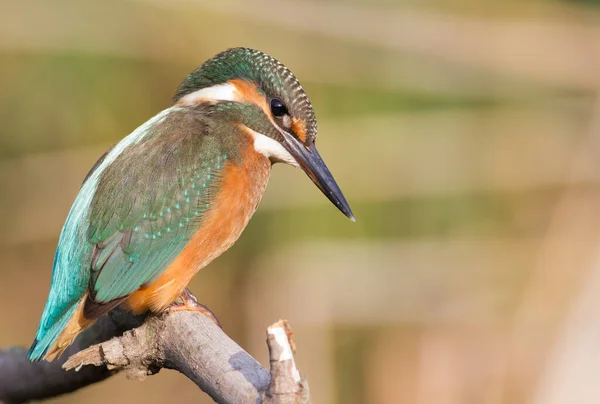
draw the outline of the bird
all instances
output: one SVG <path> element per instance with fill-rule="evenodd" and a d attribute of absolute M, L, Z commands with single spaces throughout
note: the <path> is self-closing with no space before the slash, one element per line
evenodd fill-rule
<path fill-rule="evenodd" d="M 272 167 L 276 162 L 302 169 L 316 186 L 346 216 L 354 222 L 353 213 L 342 192 L 316 149 L 317 123 L 311 101 L 295 76 L 286 66 L 268 54 L 249 48 L 238 47 L 223 51 L 205 62 L 185 78 L 176 91 L 171 105 L 144 123 L 102 155 L 87 174 L 64 223 L 54 258 L 50 290 L 35 338 L 27 356 L 30 361 L 53 360 L 60 356 L 80 333 L 101 316 L 120 306 L 133 314 L 162 313 L 181 300 L 184 309 L 206 311 L 201 304 L 194 305 L 187 287 L 194 275 L 234 244 L 254 213 L 265 191 Z"/>

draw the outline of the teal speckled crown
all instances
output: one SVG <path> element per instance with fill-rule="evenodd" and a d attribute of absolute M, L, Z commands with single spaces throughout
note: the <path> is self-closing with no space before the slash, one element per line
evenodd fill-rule
<path fill-rule="evenodd" d="M 307 142 L 312 143 L 317 133 L 317 125 L 315 115 L 311 103 L 297 79 L 287 67 L 271 56 L 257 50 L 246 48 L 232 48 L 221 53 L 206 62 L 187 77 L 180 85 L 174 97 L 174 102 L 195 91 L 223 83 L 233 79 L 241 79 L 253 82 L 266 91 L 266 96 L 270 98 L 280 98 L 284 103 L 293 116 L 307 117 L 306 127 L 307 133 Z"/>

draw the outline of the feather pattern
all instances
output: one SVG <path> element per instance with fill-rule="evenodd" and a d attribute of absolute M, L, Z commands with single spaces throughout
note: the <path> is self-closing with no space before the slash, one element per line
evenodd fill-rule
<path fill-rule="evenodd" d="M 211 120 L 205 109 L 173 107 L 160 113 L 138 128 L 109 151 L 88 175 L 72 207 L 61 233 L 53 267 L 51 289 L 36 337 L 28 356 L 32 361 L 42 358 L 58 337 L 75 311 L 80 301 L 86 296 L 92 305 L 86 313 L 96 316 L 103 314 L 102 305 L 109 309 L 119 300 L 137 290 L 140 286 L 151 283 L 160 275 L 185 247 L 193 233 L 200 227 L 203 214 L 209 209 L 220 180 L 220 174 L 225 163 L 235 157 L 235 152 L 226 153 L 232 146 L 225 140 L 236 136 L 211 136 Z M 222 131 L 236 131 L 235 126 L 220 123 Z"/>
<path fill-rule="evenodd" d="M 184 80 L 177 91 L 174 99 L 175 103 L 195 91 L 234 79 L 243 79 L 258 85 L 267 97 L 278 97 L 282 99 L 293 117 L 302 117 L 305 132 L 303 142 L 310 144 L 314 143 L 317 133 L 317 122 L 312 105 L 302 86 L 292 72 L 283 64 L 271 56 L 257 50 L 246 48 L 232 48 L 217 55 L 206 62 Z"/>

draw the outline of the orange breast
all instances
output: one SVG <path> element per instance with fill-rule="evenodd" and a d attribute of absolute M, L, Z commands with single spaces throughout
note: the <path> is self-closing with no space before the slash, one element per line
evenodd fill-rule
<path fill-rule="evenodd" d="M 202 225 L 182 252 L 153 284 L 141 288 L 128 297 L 126 304 L 135 313 L 141 313 L 149 310 L 155 312 L 161 311 L 171 304 L 187 286 L 197 272 L 230 247 L 238 238 L 254 212 L 265 190 L 269 175 L 271 165 L 268 159 L 255 151 L 250 138 L 247 138 L 246 151 L 239 166 L 230 162 L 225 166 L 219 192 L 216 196 L 211 209 L 204 217 Z"/>

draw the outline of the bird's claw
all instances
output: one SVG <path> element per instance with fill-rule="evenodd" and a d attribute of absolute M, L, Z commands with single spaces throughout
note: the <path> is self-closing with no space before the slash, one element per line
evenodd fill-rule
<path fill-rule="evenodd" d="M 214 313 L 206 306 L 198 302 L 197 298 L 193 295 L 189 289 L 185 289 L 181 294 L 176 300 L 176 301 L 169 306 L 165 309 L 165 313 L 171 313 L 179 311 L 198 311 L 211 319 L 218 327 L 222 329 L 220 322 Z"/>

